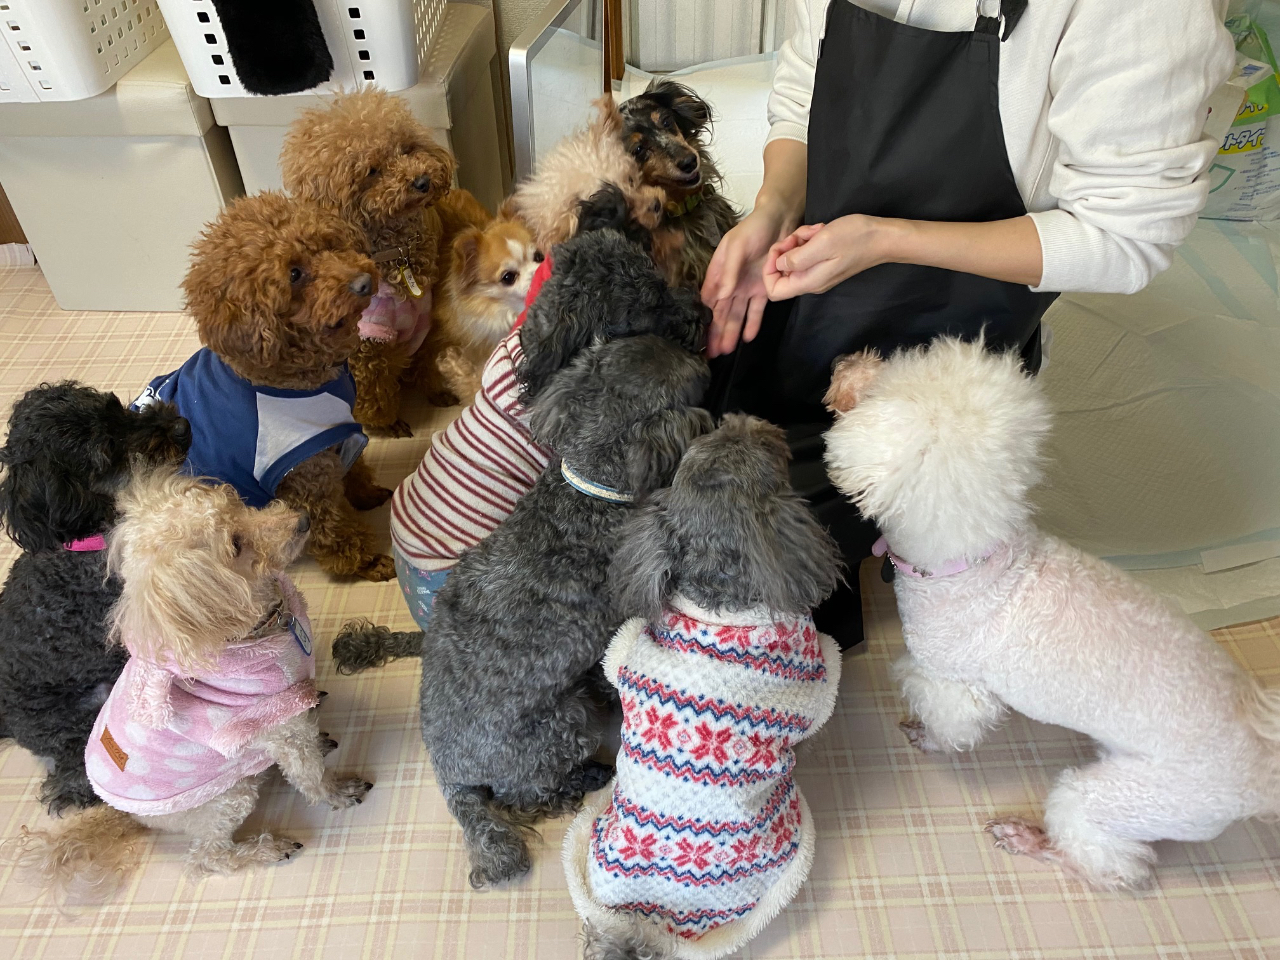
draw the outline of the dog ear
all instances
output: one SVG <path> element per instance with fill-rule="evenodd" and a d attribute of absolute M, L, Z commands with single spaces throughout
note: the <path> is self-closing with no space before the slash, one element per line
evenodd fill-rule
<path fill-rule="evenodd" d="M 714 430 L 714 420 L 706 410 L 696 407 L 683 407 L 663 411 L 639 423 L 633 428 L 631 442 L 626 451 L 628 483 L 630 489 L 637 497 L 669 485 L 689 444 L 698 437 Z"/>
<path fill-rule="evenodd" d="M 883 362 L 876 350 L 868 348 L 856 354 L 840 357 L 835 362 L 830 385 L 823 399 L 824 405 L 833 413 L 846 413 L 864 398 L 880 372 Z"/>
<path fill-rule="evenodd" d="M 505 199 L 499 207 L 497 212 L 496 219 L 503 222 L 508 222 L 512 221 L 523 222 L 520 212 L 520 208 L 515 193 Z"/>
<path fill-rule="evenodd" d="M 650 83 L 645 95 L 674 114 L 677 125 L 685 139 L 697 139 L 712 121 L 712 113 L 709 104 L 687 87 L 672 80 L 660 78 Z"/>
<path fill-rule="evenodd" d="M 470 226 L 461 231 L 453 240 L 452 251 L 452 272 L 459 280 L 462 287 L 469 287 L 479 279 L 479 245 L 484 233 L 477 227 Z"/>
<path fill-rule="evenodd" d="M 596 116 L 591 125 L 594 129 L 607 136 L 620 136 L 623 128 L 623 120 L 619 108 L 611 94 L 607 94 L 593 102 L 596 109 Z"/>
<path fill-rule="evenodd" d="M 155 543 L 155 507 L 172 506 L 184 487 L 200 482 L 168 470 L 157 470 L 153 474 L 137 476 L 122 496 L 123 516 L 108 538 L 108 571 L 122 579 L 122 595 L 110 614 L 110 639 L 149 660 L 170 656 L 183 668 L 207 667 L 225 648 L 227 639 L 246 630 L 246 614 L 254 609 L 251 583 L 228 567 L 210 546 L 179 542 Z M 207 520 L 203 513 L 195 517 L 192 511 L 172 510 L 164 520 L 173 535 L 194 533 L 197 525 Z M 227 488 L 227 501 L 236 495 Z"/>
<path fill-rule="evenodd" d="M 65 542 L 98 533 L 110 524 L 114 511 L 112 497 L 94 491 L 87 484 L 88 474 L 58 469 L 56 464 L 42 465 L 31 458 L 19 458 L 8 450 L 0 451 L 0 463 L 5 469 L 0 485 L 0 518 L 6 531 L 23 550 L 29 552 L 55 549 Z"/>
<path fill-rule="evenodd" d="M 799 614 L 808 613 L 833 592 L 841 578 L 841 558 L 835 542 L 799 497 L 789 493 L 774 501 L 775 510 L 766 516 L 744 515 L 750 527 L 743 541 L 748 544 L 744 553 L 753 580 L 766 606 L 772 611 Z"/>
<path fill-rule="evenodd" d="M 662 607 L 671 592 L 673 571 L 676 567 L 678 546 L 667 515 L 668 490 L 658 490 L 626 520 L 618 533 L 617 546 L 610 566 L 609 579 L 616 614 L 624 617 L 641 616 L 652 619 L 660 615 Z"/>
<path fill-rule="evenodd" d="M 574 367 L 549 373 L 539 388 L 535 399 L 530 404 L 529 424 L 531 432 L 538 442 L 553 448 L 559 445 L 566 426 L 578 422 L 583 414 L 579 393 L 581 380 L 586 373 L 586 367 Z"/>

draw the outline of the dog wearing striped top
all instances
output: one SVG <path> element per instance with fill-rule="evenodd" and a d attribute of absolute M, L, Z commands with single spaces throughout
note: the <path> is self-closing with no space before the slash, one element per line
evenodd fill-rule
<path fill-rule="evenodd" d="M 585 926 L 587 960 L 653 960 L 664 957 L 711 960 L 741 948 L 791 900 L 808 875 L 815 844 L 815 826 L 794 778 L 794 744 L 816 733 L 833 711 L 842 662 L 834 640 L 816 631 L 810 613 L 835 587 L 839 574 L 837 549 L 788 483 L 788 447 L 782 429 L 755 418 L 729 414 L 718 429 L 691 444 L 669 488 L 659 491 L 623 525 L 609 575 L 620 613 L 637 614 L 618 630 L 603 661 L 606 676 L 618 689 L 623 709 L 622 744 L 613 788 L 590 797 L 566 837 L 563 854 L 568 886 Z"/>

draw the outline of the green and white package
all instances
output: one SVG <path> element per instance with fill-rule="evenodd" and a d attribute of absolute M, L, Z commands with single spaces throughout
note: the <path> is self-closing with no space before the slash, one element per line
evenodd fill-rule
<path fill-rule="evenodd" d="M 1243 91 L 1244 99 L 1230 125 L 1222 135 L 1221 146 L 1209 171 L 1210 193 L 1203 217 L 1215 219 L 1246 220 L 1266 220 L 1280 218 L 1280 81 L 1275 60 L 1266 33 L 1246 13 L 1227 19 L 1226 26 L 1236 40 L 1237 62 L 1233 75 L 1215 101 L 1223 105 Z M 1221 109 L 1210 113 L 1206 130 L 1216 136 L 1221 127 Z"/>

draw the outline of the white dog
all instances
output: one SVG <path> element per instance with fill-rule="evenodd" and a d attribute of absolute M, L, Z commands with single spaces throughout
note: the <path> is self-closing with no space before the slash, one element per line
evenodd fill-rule
<path fill-rule="evenodd" d="M 987 824 L 999 847 L 1062 866 L 1100 888 L 1131 888 L 1148 882 L 1155 840 L 1208 841 L 1237 819 L 1280 813 L 1280 691 L 1265 691 L 1201 630 L 1124 573 L 1035 528 L 1026 494 L 1039 478 L 1039 452 L 1050 425 L 1049 408 L 1036 383 L 1023 375 L 1015 355 L 990 355 L 981 345 L 944 340 L 884 361 L 864 352 L 839 363 L 826 401 L 838 419 L 826 436 L 828 467 L 834 482 L 882 531 L 897 572 L 895 587 L 908 651 L 894 669 L 915 720 L 902 725 L 912 743 L 924 752 L 970 750 L 1011 710 L 1091 735 L 1099 744 L 1098 761 L 1063 773 L 1046 801 L 1045 829 L 1011 816 Z"/>

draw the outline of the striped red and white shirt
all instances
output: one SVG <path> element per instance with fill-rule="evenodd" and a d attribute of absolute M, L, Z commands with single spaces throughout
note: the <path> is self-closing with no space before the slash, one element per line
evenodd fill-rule
<path fill-rule="evenodd" d="M 418 469 L 400 484 L 392 499 L 391 531 L 394 544 L 406 560 L 419 569 L 433 571 L 451 568 L 462 551 L 480 542 L 511 513 L 520 497 L 530 490 L 549 462 L 550 452 L 536 444 L 527 426 L 527 412 L 519 401 L 520 385 L 514 372 L 522 356 L 518 327 L 501 342 L 482 371 L 481 388 L 474 401 L 447 428 L 436 434 Z"/>

